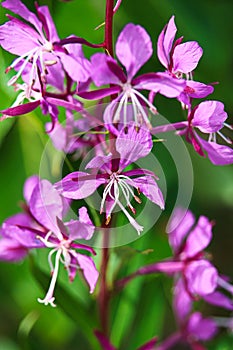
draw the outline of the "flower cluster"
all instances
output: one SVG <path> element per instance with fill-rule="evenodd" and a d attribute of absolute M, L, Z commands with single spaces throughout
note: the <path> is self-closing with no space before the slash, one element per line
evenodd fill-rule
<path fill-rule="evenodd" d="M 18 95 L 12 106 L 3 109 L 1 120 L 28 113 L 39 107 L 44 115 L 50 115 L 51 121 L 44 126 L 55 148 L 82 160 L 92 150 L 92 158 L 87 160 L 85 169 L 66 173 L 62 179 L 52 184 L 47 180 L 32 175 L 25 181 L 23 212 L 4 220 L 0 230 L 0 260 L 15 262 L 23 259 L 34 249 L 49 248 L 48 261 L 52 277 L 46 296 L 38 302 L 55 306 L 54 292 L 60 265 L 64 265 L 70 281 L 74 281 L 77 271 L 81 272 L 92 294 L 96 286 L 99 274 L 92 257 L 96 252 L 88 242 L 95 234 L 96 220 L 90 218 L 83 200 L 96 193 L 100 194 L 101 200 L 97 211 L 98 217 L 104 214 L 103 222 L 98 229 L 108 228 L 107 234 L 111 234 L 112 217 L 117 224 L 117 210 L 121 212 L 133 228 L 137 237 L 144 229 L 143 222 L 138 222 L 136 209 L 146 198 L 162 210 L 166 207 L 164 191 L 158 185 L 159 179 L 153 170 L 140 167 L 136 163 L 150 154 L 156 137 L 173 130 L 178 137 L 183 135 L 201 157 L 207 154 L 211 162 L 216 165 L 233 164 L 232 140 L 223 132 L 233 129 L 226 121 L 228 117 L 222 102 L 213 100 L 199 101 L 213 93 L 213 85 L 193 80 L 193 74 L 204 51 L 196 41 L 183 42 L 183 37 L 175 39 L 177 30 L 173 15 L 158 37 L 157 46 L 157 57 L 166 70 L 140 74 L 140 70 L 149 59 L 154 56 L 151 38 L 142 26 L 128 23 L 118 35 L 114 51 L 109 40 L 109 8 L 107 12 L 105 38 L 101 44 L 93 44 L 83 38 L 73 35 L 60 39 L 47 6 L 36 5 L 36 13 L 32 12 L 19 0 L 5 0 L 0 5 L 14 14 L 7 16 L 7 21 L 0 26 L 0 46 L 16 57 L 6 70 L 6 74 L 14 72 L 7 84 L 14 87 Z M 158 343 L 156 337 L 137 349 L 154 349 L 165 350 L 179 342 L 187 342 L 194 349 L 201 349 L 201 343 L 210 339 L 217 333 L 218 323 L 214 318 L 206 317 L 193 307 L 200 298 L 206 302 L 233 311 L 233 306 L 231 298 L 233 288 L 225 276 L 221 276 L 214 265 L 209 261 L 204 251 L 212 240 L 213 223 L 205 216 L 201 216 L 196 224 L 192 212 L 177 208 L 170 223 L 168 238 L 173 254 L 170 258 L 140 268 L 132 275 L 115 282 L 116 289 L 122 288 L 132 277 L 154 273 L 163 273 L 174 278 L 173 307 L 179 330 L 165 341 Z M 175 99 L 187 116 L 185 120 L 158 126 L 157 119 L 159 109 L 155 102 L 157 94 Z M 100 268 L 100 278 L 99 297 L 103 315 L 106 311 L 110 293 L 106 281 L 106 273 L 108 260 L 107 245 L 103 249 L 103 262 Z M 102 330 L 94 332 L 103 349 L 114 350 L 107 335 L 104 315 Z M 79 207 L 77 219 L 67 219 L 67 211 L 74 201 Z M 88 59 L 83 52 L 83 44 L 99 50 Z M 90 113 L 86 106 L 87 100 L 97 100 L 94 113 Z M 61 123 L 58 106 L 65 110 L 65 124 Z M 111 17 L 118 9 L 122 1 L 118 0 L 110 15 Z"/>

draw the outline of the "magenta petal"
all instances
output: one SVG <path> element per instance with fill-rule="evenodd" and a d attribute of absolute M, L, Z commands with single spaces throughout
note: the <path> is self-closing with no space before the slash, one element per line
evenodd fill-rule
<path fill-rule="evenodd" d="M 232 299 L 228 297 L 224 294 L 220 292 L 216 291 L 210 294 L 206 295 L 203 297 L 205 301 L 216 306 L 227 309 L 228 310 L 233 310 L 233 303 Z"/>
<path fill-rule="evenodd" d="M 92 258 L 89 257 L 78 253 L 76 253 L 75 256 L 79 266 L 81 269 L 86 280 L 88 284 L 90 289 L 90 293 L 93 293 L 94 290 L 98 279 L 99 274 L 92 259 Z"/>
<path fill-rule="evenodd" d="M 91 58 L 92 71 L 91 76 L 96 86 L 99 86 L 111 84 L 119 85 L 121 84 L 121 80 L 119 79 L 118 74 L 115 74 L 113 70 L 111 68 L 108 63 L 110 63 L 114 66 L 115 64 L 117 67 L 117 62 L 112 58 L 102 53 L 95 53 Z"/>
<path fill-rule="evenodd" d="M 126 180 L 129 184 L 131 183 L 151 201 L 156 204 L 162 209 L 164 209 L 164 200 L 163 195 L 156 182 L 153 177 L 149 176 L 145 176 L 141 177 L 132 179 L 133 180 L 129 182 Z"/>
<path fill-rule="evenodd" d="M 65 70 L 69 75 L 72 79 L 73 81 L 78 82 L 84 82 L 88 80 L 90 76 L 91 72 L 91 65 L 89 61 L 87 59 L 78 57 L 74 58 L 72 56 L 62 52 L 56 52 L 57 56 L 59 56 L 61 60 L 63 66 Z"/>
<path fill-rule="evenodd" d="M 101 184 L 105 183 L 105 179 L 101 178 L 103 179 L 96 178 L 84 172 L 74 172 L 68 175 L 59 182 L 57 182 L 54 186 L 64 197 L 74 199 L 80 199 L 85 198 L 91 195 Z"/>
<path fill-rule="evenodd" d="M 185 209 L 181 208 L 176 208 L 173 213 L 172 217 L 169 222 L 167 229 L 169 233 L 169 242 L 175 253 L 179 252 L 182 246 L 183 241 L 194 224 L 195 222 L 195 218 L 191 211 L 185 211 Z"/>
<path fill-rule="evenodd" d="M 232 164 L 233 162 L 233 149 L 227 146 L 218 144 L 214 142 L 208 142 L 203 139 L 199 137 L 198 136 L 198 140 L 202 147 L 207 153 L 210 160 L 214 165 L 225 165 Z"/>
<path fill-rule="evenodd" d="M 21 260 L 27 255 L 28 251 L 28 249 L 19 244 L 17 241 L 11 239 L 5 238 L 4 238 L 0 240 L 0 260 L 13 262 Z"/>
<path fill-rule="evenodd" d="M 187 326 L 187 330 L 189 335 L 194 337 L 199 340 L 206 341 L 211 339 L 216 335 L 218 328 L 216 323 L 213 319 L 209 318 L 203 318 L 200 312 L 194 312 L 190 317 Z"/>
<path fill-rule="evenodd" d="M 29 11 L 27 7 L 19 0 L 7 0 L 3 2 L 2 1 L 1 6 L 7 9 L 20 16 L 28 22 L 28 23 L 33 24 L 40 34 L 43 36 L 42 25 L 41 23 L 33 12 Z"/>
<path fill-rule="evenodd" d="M 166 68 L 168 68 L 170 61 L 170 54 L 177 29 L 174 20 L 174 16 L 172 16 L 169 21 L 160 34 L 158 39 L 157 46 L 157 55 L 160 61 L 164 66 Z"/>
<path fill-rule="evenodd" d="M 17 241 L 19 245 L 28 249 L 37 248 L 44 246 L 44 245 L 41 241 L 36 238 L 37 233 L 41 232 L 29 227 L 30 223 L 30 220 L 28 223 L 28 227 L 22 227 L 18 224 L 19 225 L 11 225 L 7 223 L 3 223 L 2 227 L 2 231 L 5 238 L 9 238 L 13 241 Z"/>
<path fill-rule="evenodd" d="M 208 219 L 208 218 L 204 216 L 200 216 L 199 220 L 194 228 L 190 233 L 187 238 L 183 252 L 187 257 L 193 257 L 197 254 L 205 249 L 209 244 L 212 238 L 212 224 Z"/>
<path fill-rule="evenodd" d="M 177 320 L 180 322 L 178 323 L 183 323 L 185 319 L 190 312 L 192 308 L 193 300 L 189 294 L 186 290 L 183 279 L 179 278 L 176 283 L 174 289 L 173 306 Z"/>
<path fill-rule="evenodd" d="M 186 74 L 193 71 L 196 67 L 203 53 L 202 49 L 197 42 L 193 41 L 183 43 L 176 46 L 173 53 L 173 71 L 174 73 L 178 73 L 180 72 Z"/>
<path fill-rule="evenodd" d="M 122 170 L 128 165 L 136 161 L 140 158 L 145 157 L 149 154 L 153 146 L 152 139 L 150 132 L 146 129 L 141 127 L 138 131 L 133 123 L 129 124 L 126 134 L 124 127 L 120 132 L 116 140 L 116 149 L 120 154 L 120 166 Z"/>
<path fill-rule="evenodd" d="M 82 239 L 89 240 L 93 236 L 94 230 L 94 226 L 92 225 L 83 223 L 77 220 L 70 220 L 70 221 L 65 223 L 65 225 L 68 229 L 69 233 L 69 239 L 74 240 L 78 239 Z"/>
<path fill-rule="evenodd" d="M 192 120 L 192 124 L 193 126 L 198 128 L 201 132 L 206 133 L 211 133 L 219 131 L 223 126 L 224 121 L 228 118 L 227 114 L 224 110 L 224 104 L 218 101 L 205 101 L 201 103 L 200 103 L 194 113 L 193 119 Z"/>
<path fill-rule="evenodd" d="M 26 180 L 24 184 L 24 190 L 23 188 L 24 197 L 27 203 L 29 203 L 32 193 L 34 189 L 39 182 L 39 177 L 37 175 L 33 175 Z"/>
<path fill-rule="evenodd" d="M 3 117 L 1 117 L 1 120 L 5 119 L 7 117 L 5 116 L 10 117 L 17 116 L 29 113 L 35 109 L 41 104 L 40 100 L 31 102 L 21 105 L 3 110 L 0 111 L 3 115 Z"/>
<path fill-rule="evenodd" d="M 130 80 L 151 56 L 153 51 L 152 46 L 151 40 L 148 34 L 142 26 L 129 23 L 124 28 L 121 32 L 117 40 L 116 47 L 116 54 L 121 63 L 124 65 L 128 74 L 128 77 Z"/>
<path fill-rule="evenodd" d="M 13 54 L 20 56 L 32 50 L 36 50 L 37 46 L 39 48 L 40 44 L 39 43 L 40 37 L 36 31 L 26 24 L 16 19 L 12 19 L 11 21 L 7 22 L 0 27 L 0 45 L 6 50 Z"/>
<path fill-rule="evenodd" d="M 44 27 L 46 27 L 46 33 L 48 37 L 46 38 L 51 42 L 55 42 L 59 40 L 59 39 L 56 28 L 52 19 L 48 6 L 41 6 L 37 8 L 37 11 L 40 16 L 41 15 L 44 21 Z"/>
<path fill-rule="evenodd" d="M 42 180 L 35 188 L 31 196 L 29 204 L 31 213 L 36 219 L 40 223 L 48 229 L 54 232 L 58 231 L 57 224 L 57 218 L 61 219 L 62 217 L 63 203 L 61 197 L 56 190 L 48 180 Z"/>
<path fill-rule="evenodd" d="M 212 265 L 206 260 L 197 260 L 195 261 L 190 263 L 187 267 L 185 271 L 185 276 L 187 283 L 187 287 L 190 292 L 194 295 L 204 295 L 212 293 L 216 289 L 217 285 L 218 274 L 216 268 Z"/>
<path fill-rule="evenodd" d="M 140 76 L 133 80 L 134 88 L 137 89 L 143 89 L 155 92 L 155 93 L 159 93 L 165 96 L 170 98 L 177 97 L 182 93 L 186 86 L 186 82 L 185 80 L 172 77 L 169 74 L 161 72 L 157 72 L 159 73 L 150 73 L 144 74 Z"/>
<path fill-rule="evenodd" d="M 188 80 L 187 83 L 187 85 L 184 92 L 188 94 L 190 97 L 195 98 L 203 98 L 207 96 L 212 93 L 213 93 L 214 89 L 214 87 L 210 85 L 208 85 L 198 82 L 192 80 Z"/>
<path fill-rule="evenodd" d="M 99 169 L 106 171 L 104 172 L 110 173 L 111 171 L 111 163 L 112 155 L 110 154 L 106 156 L 96 156 L 89 162 L 88 163 L 85 168 L 87 169 L 91 168 L 95 168 L 101 170 Z"/>
<path fill-rule="evenodd" d="M 83 91 L 78 93 L 78 97 L 79 95 L 81 98 L 93 100 L 101 99 L 107 96 L 114 95 L 112 94 L 116 94 L 120 91 L 120 87 L 118 86 L 111 86 L 113 87 L 105 88 L 101 89 L 92 91 Z"/>

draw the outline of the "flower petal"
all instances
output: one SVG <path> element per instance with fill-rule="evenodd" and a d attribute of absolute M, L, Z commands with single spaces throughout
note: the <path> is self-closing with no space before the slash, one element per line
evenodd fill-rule
<path fill-rule="evenodd" d="M 167 227 L 167 232 L 169 232 L 169 242 L 175 253 L 179 252 L 182 246 L 183 241 L 194 224 L 195 222 L 195 218 L 191 211 L 187 210 L 186 212 L 184 208 L 175 208 L 175 209 Z"/>
<path fill-rule="evenodd" d="M 193 119 L 192 120 L 192 124 L 193 126 L 198 128 L 201 132 L 206 133 L 211 133 L 219 131 L 223 126 L 224 121 L 228 118 L 227 114 L 224 110 L 224 104 L 218 101 L 205 101 L 201 103 L 200 103 L 194 113 Z"/>
<path fill-rule="evenodd" d="M 216 335 L 218 328 L 218 327 L 214 319 L 208 318 L 203 318 L 201 313 L 199 312 L 194 312 L 190 317 L 187 326 L 187 330 L 190 337 L 192 336 L 197 339 L 202 341 L 206 341 L 211 339 Z"/>
<path fill-rule="evenodd" d="M 93 236 L 94 230 L 95 228 L 93 224 L 90 225 L 90 224 L 83 223 L 77 220 L 70 220 L 70 221 L 65 223 L 65 225 L 68 229 L 69 233 L 69 239 L 74 240 L 78 239 L 82 239 L 89 240 Z"/>
<path fill-rule="evenodd" d="M 4 238 L 0 240 L 0 260 L 13 262 L 21 260 L 27 255 L 28 251 L 28 249 L 19 244 L 17 241 L 11 239 L 5 238 Z"/>
<path fill-rule="evenodd" d="M 29 204 L 30 210 L 32 214 L 38 222 L 53 232 L 55 232 L 58 230 L 57 223 L 57 218 L 61 219 L 62 217 L 63 204 L 61 196 L 59 194 L 50 182 L 46 180 L 41 180 L 39 184 L 35 187 L 32 193 Z"/>
<path fill-rule="evenodd" d="M 59 39 L 56 28 L 51 16 L 48 6 L 39 6 L 38 8 L 37 6 L 37 11 L 43 21 L 43 26 L 45 30 L 47 36 L 47 40 L 53 43 L 54 42 L 58 41 Z"/>
<path fill-rule="evenodd" d="M 39 178 L 38 175 L 32 175 L 34 176 L 30 176 L 25 182 L 24 185 L 23 194 L 24 192 L 24 197 L 27 203 L 29 203 L 32 193 L 34 189 L 39 182 Z"/>
<path fill-rule="evenodd" d="M 116 61 L 112 58 L 102 53 L 95 53 L 91 58 L 92 72 L 91 76 L 96 86 L 99 86 L 111 84 L 119 85 L 121 84 L 121 80 L 120 80 L 118 75 L 114 71 L 108 63 L 112 64 L 112 66 L 118 67 L 118 65 Z M 117 73 L 119 68 L 116 68 Z"/>
<path fill-rule="evenodd" d="M 1 3 L 1 6 L 9 10 L 18 15 L 24 19 L 29 23 L 33 25 L 42 36 L 43 38 L 42 24 L 38 19 L 34 13 L 28 10 L 28 8 L 19 0 L 5 0 L 5 1 Z"/>
<path fill-rule="evenodd" d="M 120 166 L 122 170 L 128 165 L 136 161 L 140 158 L 145 157 L 149 154 L 153 146 L 152 139 L 150 132 L 146 129 L 142 127 L 138 130 L 135 126 L 132 122 L 128 127 L 127 132 L 122 128 L 116 140 L 116 149 L 120 154 Z"/>
<path fill-rule="evenodd" d="M 201 215 L 196 225 L 193 229 L 188 236 L 186 240 L 184 248 L 182 252 L 183 253 L 188 257 L 193 257 L 200 252 L 202 252 L 209 244 L 212 238 L 212 224 L 207 217 Z"/>
<path fill-rule="evenodd" d="M 93 293 L 94 290 L 98 279 L 99 274 L 91 257 L 86 256 L 78 253 L 76 253 L 75 256 L 79 266 L 82 270 L 84 277 L 86 280 L 90 288 L 90 293 Z"/>
<path fill-rule="evenodd" d="M 152 46 L 151 40 L 148 34 L 142 26 L 129 23 L 124 28 L 120 34 L 117 40 L 116 45 L 116 54 L 121 63 L 124 65 L 128 74 L 128 80 L 130 80 L 144 64 L 144 63 L 148 61 L 151 56 L 153 51 Z"/>
<path fill-rule="evenodd" d="M 187 267 L 185 271 L 185 276 L 187 283 L 187 287 L 190 293 L 194 295 L 201 295 L 199 296 L 206 295 L 212 293 L 216 289 L 217 285 L 218 274 L 216 268 L 212 265 L 206 260 L 198 260 L 190 263 Z"/>
<path fill-rule="evenodd" d="M 168 68 L 170 61 L 170 54 L 172 47 L 173 43 L 177 30 L 174 20 L 174 16 L 172 16 L 169 21 L 160 34 L 158 39 L 157 46 L 157 55 L 161 63 L 163 64 L 165 68 Z"/>
<path fill-rule="evenodd" d="M 173 306 L 175 313 L 177 320 L 178 318 L 179 323 L 183 323 L 185 319 L 190 312 L 192 308 L 193 301 L 191 297 L 187 292 L 184 283 L 183 279 L 179 278 L 176 283 L 174 289 Z"/>
<path fill-rule="evenodd" d="M 35 109 L 40 105 L 41 101 L 39 100 L 31 102 L 25 104 L 13 107 L 3 110 L 0 111 L 3 115 L 0 119 L 1 120 L 3 120 L 9 117 L 11 117 L 23 115 L 29 113 Z"/>
<path fill-rule="evenodd" d="M 166 73 L 160 72 L 156 73 L 150 73 L 144 74 L 140 76 L 133 80 L 134 88 L 137 89 L 143 89 L 155 92 L 155 93 L 159 93 L 165 96 L 170 98 L 177 97 L 182 93 L 186 86 L 186 81 L 182 79 L 180 79 L 173 77 Z"/>
<path fill-rule="evenodd" d="M 203 148 L 207 153 L 210 160 L 214 165 L 225 165 L 232 164 L 233 162 L 233 149 L 227 146 L 218 144 L 214 142 L 208 142 L 203 139 L 199 137 L 198 138 L 199 142 Z"/>
<path fill-rule="evenodd" d="M 233 310 L 233 303 L 232 299 L 228 297 L 224 294 L 220 292 L 216 291 L 210 294 L 206 295 L 203 297 L 205 301 L 216 306 L 227 309 L 228 310 Z"/>
<path fill-rule="evenodd" d="M 193 71 L 196 67 L 203 53 L 202 49 L 197 42 L 193 41 L 183 43 L 176 46 L 173 53 L 173 71 L 174 73 L 178 73 L 180 72 L 186 74 Z"/>
<path fill-rule="evenodd" d="M 68 175 L 60 181 L 55 184 L 54 186 L 57 190 L 63 196 L 67 198 L 76 199 L 80 199 L 85 198 L 91 195 L 101 184 L 105 183 L 106 180 L 103 178 L 96 178 L 96 177 L 84 172 L 73 172 Z"/>
<path fill-rule="evenodd" d="M 72 79 L 73 81 L 78 82 L 84 82 L 88 80 L 91 74 L 91 65 L 89 61 L 87 59 L 79 57 L 74 57 L 70 55 L 63 52 L 56 52 L 57 56 L 59 56 L 61 60 L 63 66 L 65 70 L 69 75 Z"/>

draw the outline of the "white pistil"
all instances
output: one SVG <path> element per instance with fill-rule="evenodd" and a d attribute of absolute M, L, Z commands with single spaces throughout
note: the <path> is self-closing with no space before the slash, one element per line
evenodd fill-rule
<path fill-rule="evenodd" d="M 121 192 L 126 202 L 126 204 L 135 215 L 135 211 L 134 207 L 130 204 L 130 195 L 132 195 L 139 204 L 141 202 L 139 198 L 135 196 L 133 191 L 127 181 L 132 183 L 133 186 L 133 181 L 129 177 L 122 175 L 118 175 L 117 173 L 114 173 L 110 176 L 110 180 L 105 189 L 103 193 L 103 197 L 101 202 L 100 211 L 102 214 L 107 195 L 113 200 L 113 203 L 107 214 L 106 224 L 110 223 L 111 214 L 114 209 L 116 205 L 118 205 L 134 228 L 137 230 L 139 235 L 143 229 L 143 227 L 139 225 L 136 221 L 128 212 L 123 205 L 120 200 L 120 192 Z"/>
<path fill-rule="evenodd" d="M 55 266 L 53 271 L 52 272 L 52 277 L 49 288 L 46 295 L 44 299 L 42 299 L 38 298 L 38 302 L 42 303 L 46 305 L 50 304 L 52 307 L 56 307 L 56 304 L 54 303 L 55 297 L 53 296 L 56 282 L 58 275 L 59 267 L 59 263 L 60 257 L 62 253 L 62 249 L 58 249 L 55 260 Z"/>

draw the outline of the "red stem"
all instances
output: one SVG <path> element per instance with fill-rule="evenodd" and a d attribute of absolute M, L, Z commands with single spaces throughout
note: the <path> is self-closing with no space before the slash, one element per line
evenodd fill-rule
<path fill-rule="evenodd" d="M 107 271 L 109 259 L 109 238 L 110 228 L 103 224 L 103 239 L 102 258 L 100 272 L 100 280 L 99 303 L 99 307 L 101 326 L 103 334 L 107 337 L 108 336 L 109 314 L 109 307 L 110 295 L 107 284 Z M 114 4 L 114 0 L 106 0 L 105 25 L 105 30 L 104 47 L 108 55 L 113 56 L 113 44 L 112 40 L 113 28 L 113 19 L 114 11 L 113 13 Z"/>

